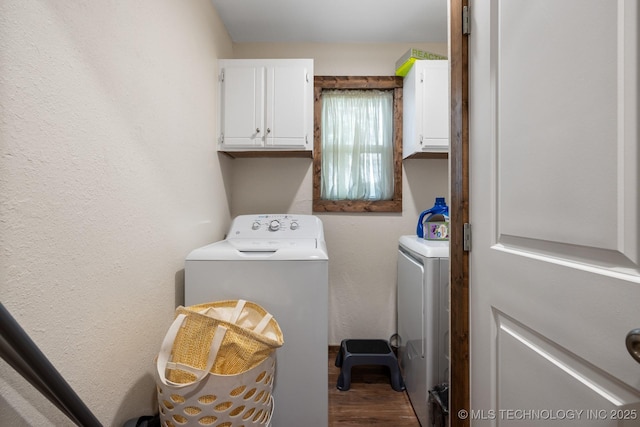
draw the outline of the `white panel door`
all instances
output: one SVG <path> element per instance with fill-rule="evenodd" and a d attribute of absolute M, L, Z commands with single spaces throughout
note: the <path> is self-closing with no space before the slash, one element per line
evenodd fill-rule
<path fill-rule="evenodd" d="M 640 425 L 640 365 L 631 357 L 624 344 L 628 332 L 640 326 L 640 198 L 638 194 L 640 154 L 638 148 L 639 126 L 639 9 L 637 0 L 484 0 L 471 3 L 472 33 L 469 37 L 470 218 L 473 229 L 470 277 L 471 409 L 452 417 L 471 417 L 473 426 L 636 426 Z"/>

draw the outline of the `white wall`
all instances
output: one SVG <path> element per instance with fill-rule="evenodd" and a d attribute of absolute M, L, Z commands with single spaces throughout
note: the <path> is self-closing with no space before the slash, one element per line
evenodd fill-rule
<path fill-rule="evenodd" d="M 419 214 L 433 205 L 436 196 L 448 196 L 448 160 L 404 160 L 403 177 L 403 212 L 399 214 L 316 214 L 322 219 L 329 253 L 330 307 L 329 343 L 334 345 L 346 338 L 389 338 L 396 330 L 396 254 L 398 237 L 405 234 L 414 234 Z M 255 213 L 312 213 L 312 161 L 308 159 L 234 159 L 231 165 L 232 172 L 231 215 Z M 234 44 L 234 58 L 314 58 L 314 75 L 394 75 L 396 62 L 411 46 L 447 56 L 447 44 L 385 44 L 381 45 L 351 44 Z"/>
<path fill-rule="evenodd" d="M 229 223 L 229 160 L 214 152 L 217 82 L 217 58 L 230 56 L 232 45 L 209 0 L 122 0 L 81 2 L 4 0 L 0 5 L 0 268 L 2 304 L 10 311 L 104 425 L 121 426 L 126 419 L 155 412 L 153 361 L 177 303 L 182 303 L 183 259 L 191 249 L 221 238 Z M 72 425 L 68 420 L 5 363 L 0 361 L 0 425 L 15 426 Z"/>

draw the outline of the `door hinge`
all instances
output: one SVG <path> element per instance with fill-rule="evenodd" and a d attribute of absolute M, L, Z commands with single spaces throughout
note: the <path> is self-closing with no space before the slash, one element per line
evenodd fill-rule
<path fill-rule="evenodd" d="M 221 72 L 219 76 L 219 80 L 220 82 L 224 82 L 224 72 Z"/>
<path fill-rule="evenodd" d="M 221 133 L 219 139 L 220 144 L 223 144 L 224 142 L 224 135 L 225 134 Z"/>
<path fill-rule="evenodd" d="M 469 6 L 463 6 L 462 15 L 462 29 L 463 35 L 470 35 L 470 23 Z"/>
<path fill-rule="evenodd" d="M 471 224 L 469 223 L 464 223 L 463 228 L 463 250 L 467 252 L 471 251 Z"/>

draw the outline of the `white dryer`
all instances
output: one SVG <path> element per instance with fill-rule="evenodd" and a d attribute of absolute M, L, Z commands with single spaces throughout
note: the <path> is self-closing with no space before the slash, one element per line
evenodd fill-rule
<path fill-rule="evenodd" d="M 399 242 L 397 267 L 398 357 L 407 392 L 420 424 L 424 427 L 431 425 L 431 407 L 428 403 L 429 391 L 439 384 L 448 383 L 449 371 L 448 342 L 449 320 L 449 294 L 448 287 L 449 265 L 449 241 L 429 241 L 412 235 L 400 237 Z"/>
<path fill-rule="evenodd" d="M 328 257 L 321 220 L 313 215 L 242 215 L 234 219 L 226 239 L 195 250 L 187 256 L 185 264 L 185 306 L 227 299 L 244 299 L 259 304 L 274 316 L 283 331 L 284 345 L 276 351 L 277 361 L 274 388 L 274 412 L 271 425 L 275 427 L 305 426 L 312 427 L 326 427 L 328 423 L 328 394 L 327 389 L 328 367 Z"/>

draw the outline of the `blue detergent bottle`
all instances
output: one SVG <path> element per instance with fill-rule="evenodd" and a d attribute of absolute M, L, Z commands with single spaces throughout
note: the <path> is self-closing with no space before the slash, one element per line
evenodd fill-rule
<path fill-rule="evenodd" d="M 437 216 L 443 217 L 444 220 L 448 221 L 449 216 L 448 207 L 444 197 L 436 197 L 434 206 L 431 208 L 422 212 L 419 217 L 416 233 L 419 238 L 425 238 L 424 228 L 424 224 L 428 222 L 433 218 Z M 448 232 L 446 238 L 438 239 L 439 240 L 448 240 Z M 424 217 L 429 215 L 426 219 Z"/>

